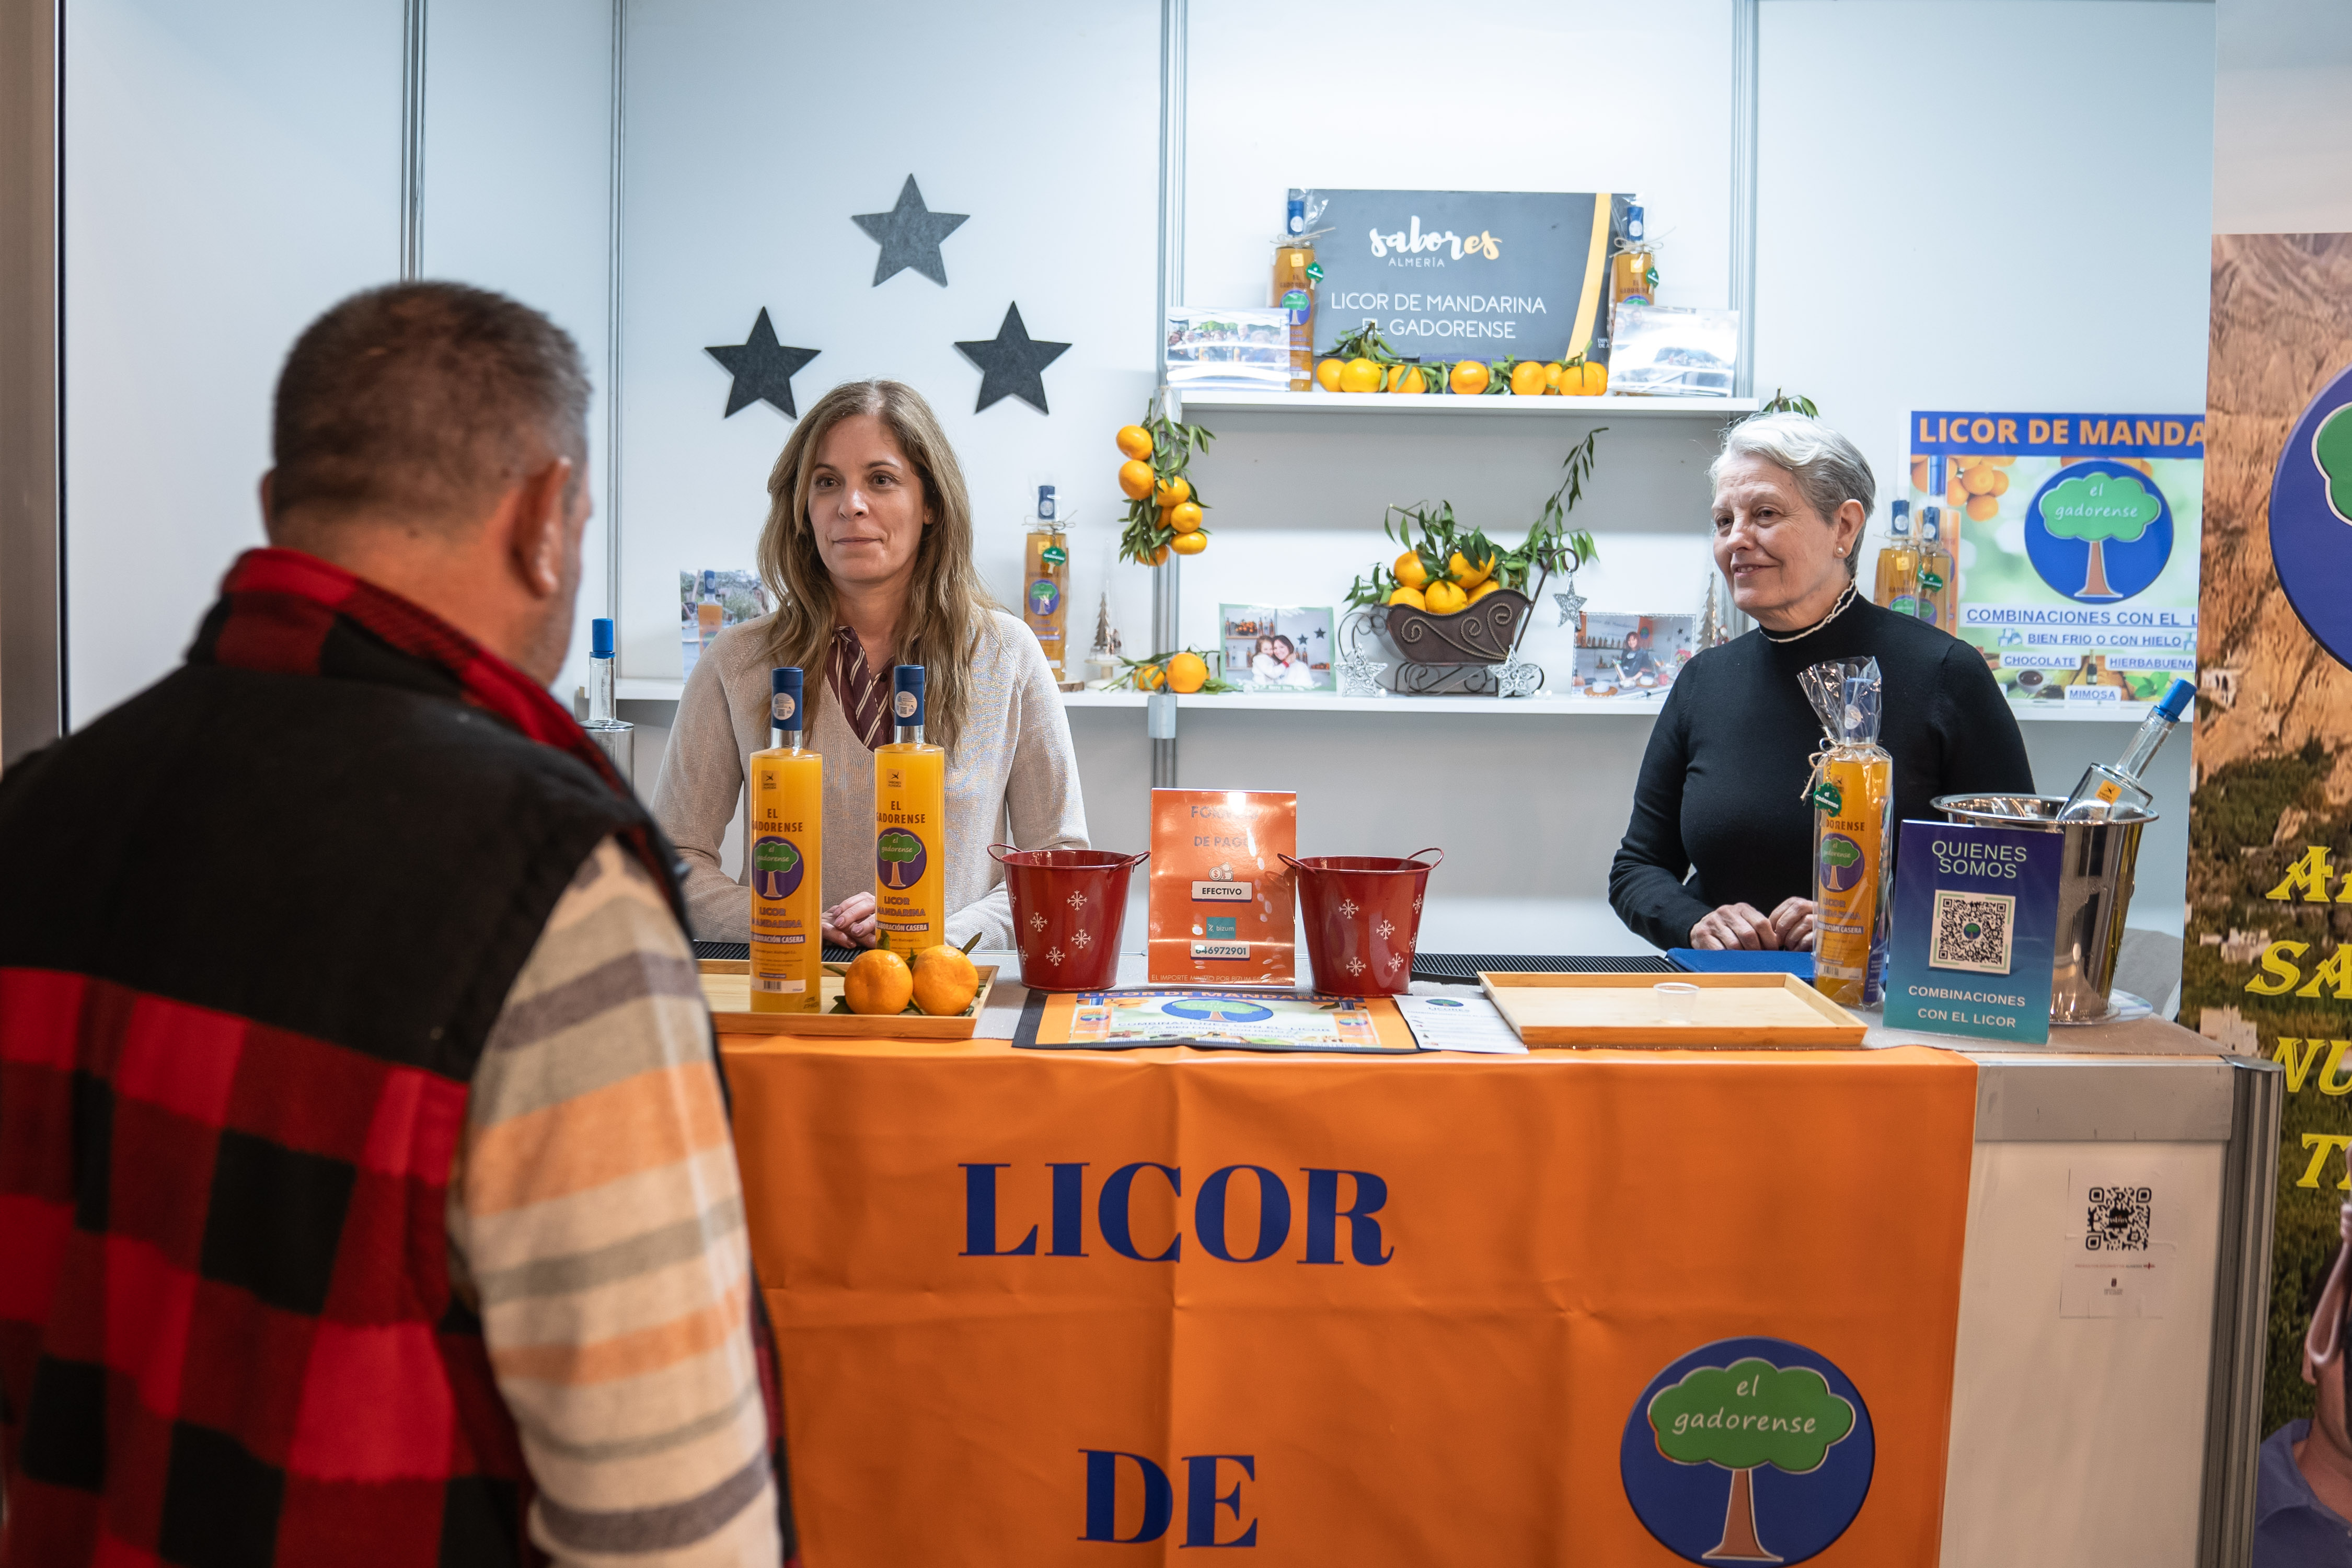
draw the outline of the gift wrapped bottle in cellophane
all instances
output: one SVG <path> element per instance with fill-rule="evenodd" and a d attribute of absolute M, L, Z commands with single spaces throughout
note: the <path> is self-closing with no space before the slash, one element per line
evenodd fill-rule
<path fill-rule="evenodd" d="M 1805 795 L 1814 813 L 1815 986 L 1831 999 L 1845 1005 L 1876 1005 L 1880 998 L 1889 921 L 1893 821 L 1892 757 L 1878 742 L 1883 705 L 1882 676 L 1874 659 L 1823 662 L 1806 668 L 1799 679 L 1823 727 L 1824 739 L 1815 756 Z"/>

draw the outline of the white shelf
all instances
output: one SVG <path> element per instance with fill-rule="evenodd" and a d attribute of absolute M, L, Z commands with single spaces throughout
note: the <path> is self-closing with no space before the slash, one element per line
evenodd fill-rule
<path fill-rule="evenodd" d="M 1290 695 L 1244 692 L 1221 695 L 1199 694 L 1178 697 L 1180 708 L 1305 712 L 1404 712 L 1534 715 L 1611 714 L 1654 715 L 1663 707 L 1664 697 L 1568 698 L 1542 692 L 1527 699 L 1452 696 L 1343 698 L 1333 695 Z M 2053 702 L 2011 703 L 2011 710 L 2021 722 L 2050 721 L 2142 722 L 2154 707 L 2148 702 L 2091 704 Z M 617 679 L 616 700 L 677 702 L 682 696 L 683 679 Z M 1088 690 L 1062 693 L 1065 708 L 1141 709 L 1148 696 L 1141 692 Z"/>
<path fill-rule="evenodd" d="M 1461 696 L 1389 696 L 1375 698 L 1341 697 L 1332 694 L 1240 693 L 1178 695 L 1180 710 L 1268 710 L 1298 713 L 1370 713 L 1390 712 L 1559 716 L 1581 713 L 1654 715 L 1663 705 L 1664 698 L 1565 698 L 1540 693 L 1527 699 Z M 1142 708 L 1148 693 L 1089 690 L 1062 693 L 1066 708 Z"/>
<path fill-rule="evenodd" d="M 1759 400 L 1748 398 L 1483 395 L 1479 395 L 1370 394 L 1227 391 L 1209 390 L 1179 394 L 1186 414 L 1237 412 L 1302 412 L 1329 415 L 1398 415 L 1433 414 L 1480 417 L 1732 417 L 1755 412 Z"/>

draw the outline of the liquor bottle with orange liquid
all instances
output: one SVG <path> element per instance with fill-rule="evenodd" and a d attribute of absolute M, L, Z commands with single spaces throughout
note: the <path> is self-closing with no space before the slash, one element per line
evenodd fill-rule
<path fill-rule="evenodd" d="M 1023 614 L 1025 622 L 1036 637 L 1057 684 L 1066 683 L 1066 595 L 1068 577 L 1067 535 L 1057 515 L 1055 487 L 1047 482 L 1037 487 L 1036 513 L 1028 525 Z"/>
<path fill-rule="evenodd" d="M 1945 519 L 1957 519 L 1957 512 L 1929 505 L 1921 510 L 1916 616 L 1940 629 L 1957 636 L 1957 565 L 1945 532 Z"/>
<path fill-rule="evenodd" d="M 1877 559 L 1874 596 L 1874 603 L 1903 615 L 1917 615 L 1919 556 L 1911 537 L 1910 503 L 1906 499 L 1892 502 L 1889 542 L 1882 547 Z"/>
<path fill-rule="evenodd" d="M 895 668 L 891 700 L 897 739 L 875 751 L 876 891 L 880 944 L 908 958 L 945 940 L 945 749 L 924 742 L 926 670 L 921 665 L 900 665 Z"/>
<path fill-rule="evenodd" d="M 820 755 L 803 748 L 803 670 L 788 667 L 772 670 L 771 746 L 749 757 L 747 858 L 751 896 L 750 953 L 751 1010 L 755 1013 L 813 1013 L 822 1009 L 822 919 L 823 766 Z"/>
<path fill-rule="evenodd" d="M 1314 334 L 1315 290 L 1321 275 L 1312 241 L 1307 238 L 1306 193 L 1294 190 L 1287 198 L 1286 237 L 1276 248 L 1270 303 L 1286 310 L 1291 366 L 1290 391 L 1308 391 L 1314 387 Z"/>

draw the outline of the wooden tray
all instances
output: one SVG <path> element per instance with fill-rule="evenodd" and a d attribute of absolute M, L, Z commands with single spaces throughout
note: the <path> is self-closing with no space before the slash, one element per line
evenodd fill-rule
<path fill-rule="evenodd" d="M 1529 1047 L 1812 1048 L 1861 1047 L 1867 1026 L 1801 980 L 1786 973 L 1532 973 L 1480 972 L 1479 981 L 1498 1009 Z M 1684 982 L 1699 987 L 1694 1019 L 1688 1023 L 1664 1022 L 1653 988 L 1662 982 Z"/>
<path fill-rule="evenodd" d="M 859 1015 L 833 1010 L 843 995 L 844 981 L 838 965 L 825 965 L 822 1012 L 796 1014 L 751 1012 L 749 963 L 743 960 L 700 960 L 699 963 L 702 989 L 718 1033 L 938 1039 L 971 1039 L 998 972 L 995 964 L 976 965 L 980 987 L 970 1008 L 953 1016 L 930 1016 L 910 1008 L 898 1016 Z"/>

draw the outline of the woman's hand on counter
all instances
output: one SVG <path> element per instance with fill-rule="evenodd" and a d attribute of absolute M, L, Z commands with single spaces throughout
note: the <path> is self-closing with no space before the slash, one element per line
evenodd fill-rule
<path fill-rule="evenodd" d="M 830 945 L 872 948 L 879 942 L 876 903 L 872 892 L 860 891 L 824 912 L 820 919 L 823 940 Z"/>
<path fill-rule="evenodd" d="M 1773 921 L 1746 902 L 1723 905 L 1706 914 L 1690 929 L 1690 946 L 1701 950 L 1777 950 L 1786 945 L 1780 941 Z"/>
<path fill-rule="evenodd" d="M 1792 952 L 1811 952 L 1814 947 L 1816 907 L 1814 900 L 1790 896 L 1773 911 L 1770 921 L 1780 949 Z"/>

